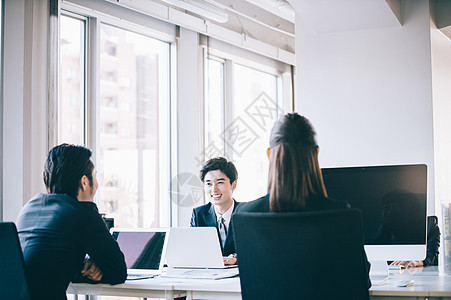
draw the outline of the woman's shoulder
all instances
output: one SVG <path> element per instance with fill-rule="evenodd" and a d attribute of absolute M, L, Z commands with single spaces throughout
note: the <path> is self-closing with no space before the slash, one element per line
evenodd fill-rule
<path fill-rule="evenodd" d="M 345 209 L 350 208 L 350 206 L 347 202 L 334 199 L 321 196 L 312 196 L 311 198 L 310 196 L 308 203 L 307 210 L 322 210 L 341 209 Z"/>
<path fill-rule="evenodd" d="M 248 202 L 243 202 L 237 207 L 236 212 L 268 212 L 269 210 L 269 197 L 270 196 L 266 195 L 264 196 L 259 198 L 255 200 Z"/>

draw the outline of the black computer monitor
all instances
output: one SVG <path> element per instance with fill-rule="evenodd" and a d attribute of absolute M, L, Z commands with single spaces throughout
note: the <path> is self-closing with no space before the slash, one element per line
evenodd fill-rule
<path fill-rule="evenodd" d="M 322 169 L 325 186 L 329 197 L 348 202 L 352 207 L 361 210 L 364 230 L 365 249 L 370 260 L 423 260 L 426 255 L 427 203 L 427 166 L 423 164 L 401 165 L 327 168 Z"/>

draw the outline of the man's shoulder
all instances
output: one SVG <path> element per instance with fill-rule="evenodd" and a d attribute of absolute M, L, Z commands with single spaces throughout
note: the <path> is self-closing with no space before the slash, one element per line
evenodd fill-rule
<path fill-rule="evenodd" d="M 268 212 L 269 210 L 269 197 L 270 196 L 266 195 L 257 199 L 246 203 L 242 203 L 237 210 L 237 212 Z"/>
<path fill-rule="evenodd" d="M 92 207 L 96 208 L 96 205 L 94 203 L 88 204 L 84 204 L 84 202 L 79 202 L 76 198 L 69 196 L 65 194 L 49 194 L 39 193 L 32 198 L 26 203 L 22 209 L 22 213 L 28 212 L 29 213 L 34 213 L 42 211 L 59 215 L 64 214 L 72 214 L 78 211 L 83 212 L 87 208 L 92 209 Z"/>

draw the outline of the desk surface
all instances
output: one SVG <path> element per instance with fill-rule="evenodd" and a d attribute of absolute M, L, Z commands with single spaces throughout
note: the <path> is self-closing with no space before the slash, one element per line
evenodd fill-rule
<path fill-rule="evenodd" d="M 241 291 L 239 278 L 233 278 L 217 280 L 210 280 L 162 278 L 158 278 L 130 281 L 120 285 L 96 284 L 70 284 L 68 290 L 68 294 L 100 295 L 119 296 L 148 297 L 165 297 L 170 300 L 174 296 L 187 295 L 187 299 L 241 299 Z M 374 298 L 382 299 L 385 297 L 410 297 L 414 296 L 419 297 L 451 297 L 451 275 L 444 274 L 439 271 L 437 267 L 428 267 L 424 268 L 409 269 L 401 272 L 397 271 L 391 272 L 388 280 L 383 284 L 377 286 L 373 285 L 370 290 L 370 295 Z M 399 287 L 397 284 L 408 279 L 414 281 L 413 285 L 408 287 Z"/>
<path fill-rule="evenodd" d="M 451 297 L 451 275 L 442 273 L 437 267 L 427 267 L 425 268 L 415 268 L 398 271 L 391 271 L 389 278 L 385 284 L 377 285 L 373 285 L 370 290 L 370 296 L 407 296 L 430 297 Z M 398 284 L 403 281 L 410 280 L 414 280 L 413 285 L 408 287 L 399 287 Z"/>

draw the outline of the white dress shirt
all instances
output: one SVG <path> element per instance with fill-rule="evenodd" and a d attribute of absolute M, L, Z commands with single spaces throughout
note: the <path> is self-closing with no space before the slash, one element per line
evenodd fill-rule
<path fill-rule="evenodd" d="M 219 226 L 219 219 L 222 215 L 222 217 L 225 221 L 225 223 L 227 231 L 228 233 L 229 225 L 231 220 L 231 216 L 233 212 L 234 208 L 234 201 L 233 201 L 231 206 L 225 213 L 221 215 L 216 209 L 216 207 L 215 206 L 215 211 L 217 219 L 217 223 Z"/>

